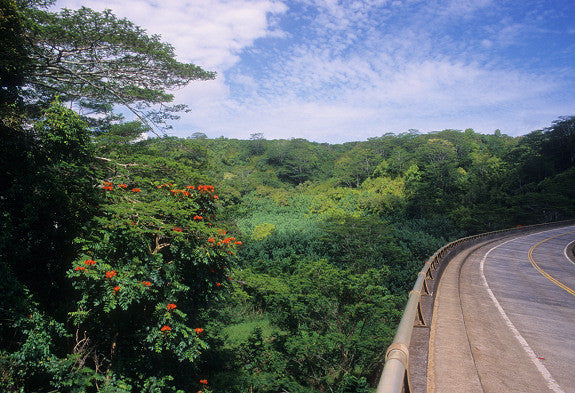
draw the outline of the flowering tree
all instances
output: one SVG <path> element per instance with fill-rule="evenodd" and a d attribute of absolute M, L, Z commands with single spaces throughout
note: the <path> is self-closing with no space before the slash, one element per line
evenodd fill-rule
<path fill-rule="evenodd" d="M 76 326 L 74 351 L 84 365 L 88 365 L 108 379 L 117 374 L 134 384 L 142 386 L 162 378 L 163 384 L 175 377 L 178 384 L 194 389 L 199 382 L 173 372 L 194 362 L 207 347 L 201 312 L 224 291 L 229 280 L 229 267 L 241 242 L 215 226 L 218 198 L 212 185 L 188 185 L 180 187 L 172 183 L 151 182 L 147 185 L 135 184 L 129 173 L 112 181 L 105 180 L 100 186 L 107 202 L 100 206 L 100 213 L 94 218 L 88 235 L 77 240 L 82 252 L 68 273 L 80 295 L 76 310 L 71 315 Z"/>

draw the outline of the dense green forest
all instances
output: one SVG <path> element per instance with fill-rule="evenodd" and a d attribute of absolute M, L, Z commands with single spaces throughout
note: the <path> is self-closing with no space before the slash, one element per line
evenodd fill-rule
<path fill-rule="evenodd" d="M 364 141 L 333 145 L 300 139 L 266 140 L 264 134 L 253 134 L 249 140 L 209 139 L 200 131 L 185 139 L 166 136 L 161 128 L 184 107 L 172 104 L 169 89 L 216 76 L 194 65 L 176 62 L 172 47 L 110 13 L 88 10 L 49 12 L 43 7 L 51 1 L 0 0 L 0 110 L 1 114 L 0 187 L 0 390 L 8 392 L 317 392 L 360 393 L 373 391 L 381 370 L 385 349 L 390 343 L 410 289 L 426 258 L 447 242 L 468 234 L 575 217 L 575 116 L 564 117 L 545 128 L 514 138 L 497 131 L 486 136 L 471 129 L 387 134 Z M 118 104 L 132 109 L 137 121 L 128 121 L 113 111 Z M 147 131 L 153 138 L 140 138 Z"/>

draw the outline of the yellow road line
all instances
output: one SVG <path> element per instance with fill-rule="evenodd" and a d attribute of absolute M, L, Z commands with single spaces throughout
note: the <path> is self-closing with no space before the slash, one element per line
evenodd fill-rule
<path fill-rule="evenodd" d="M 575 296 L 575 290 L 562 283 L 550 275 L 546 272 L 537 264 L 533 258 L 533 252 L 539 245 L 548 241 L 552 239 L 573 233 L 575 233 L 575 231 L 565 233 L 561 234 L 543 240 L 531 247 L 528 253 L 528 257 L 533 267 L 538 271 L 545 277 L 551 281 L 555 284 L 571 294 Z"/>

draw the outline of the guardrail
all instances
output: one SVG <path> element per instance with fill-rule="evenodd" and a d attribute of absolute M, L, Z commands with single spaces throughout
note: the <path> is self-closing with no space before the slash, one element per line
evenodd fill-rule
<path fill-rule="evenodd" d="M 547 227 L 557 227 L 575 224 L 575 220 L 564 221 L 533 225 L 490 232 L 463 238 L 450 243 L 435 252 L 431 258 L 427 261 L 419 274 L 412 290 L 409 294 L 408 300 L 392 344 L 387 349 L 385 359 L 385 365 L 380 378 L 376 393 L 398 393 L 403 392 L 408 393 L 413 392 L 410 380 L 410 346 L 414 327 L 427 327 L 422 306 L 422 295 L 428 295 L 432 300 L 427 302 L 433 308 L 433 294 L 429 289 L 428 281 L 432 280 L 436 286 L 442 273 L 452 256 L 461 250 L 479 242 L 518 232 L 528 232 Z"/>

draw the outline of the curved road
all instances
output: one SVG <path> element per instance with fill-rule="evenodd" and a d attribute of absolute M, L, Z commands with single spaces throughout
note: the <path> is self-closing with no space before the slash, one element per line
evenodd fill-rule
<path fill-rule="evenodd" d="M 438 287 L 430 335 L 428 374 L 428 392 L 556 392 L 575 393 L 575 261 L 567 256 L 569 245 L 575 241 L 575 225 L 483 243 L 461 253 L 447 266 Z"/>

